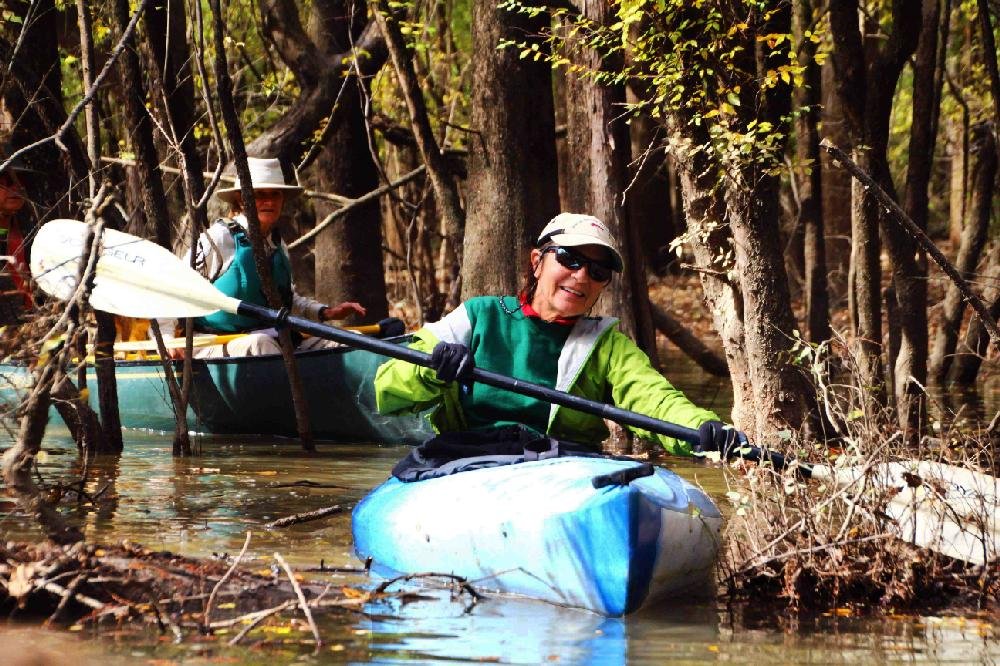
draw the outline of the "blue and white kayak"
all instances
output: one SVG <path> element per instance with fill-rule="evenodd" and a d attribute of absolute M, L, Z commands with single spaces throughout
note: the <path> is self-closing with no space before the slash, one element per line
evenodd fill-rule
<path fill-rule="evenodd" d="M 372 558 L 374 571 L 383 575 L 429 572 L 459 575 L 480 589 L 520 595 L 612 616 L 627 614 L 658 599 L 710 584 L 720 543 L 721 514 L 709 496 L 671 471 L 658 469 L 651 475 L 595 489 L 593 478 L 637 467 L 636 462 L 588 457 L 563 457 L 474 470 L 407 484 L 392 478 L 368 494 L 353 511 L 353 538 L 359 558 Z"/>

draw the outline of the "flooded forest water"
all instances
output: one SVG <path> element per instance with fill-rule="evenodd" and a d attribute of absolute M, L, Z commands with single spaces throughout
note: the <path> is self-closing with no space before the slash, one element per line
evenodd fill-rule
<path fill-rule="evenodd" d="M 384 605 L 367 613 L 320 620 L 325 646 L 314 652 L 308 629 L 269 641 L 267 648 L 227 648 L 217 642 L 190 640 L 179 646 L 157 633 L 117 635 L 103 624 L 98 638 L 92 629 L 47 631 L 9 621 L 0 627 L 5 656 L 0 663 L 65 663 L 70 654 L 76 664 L 156 663 L 265 663 L 296 661 L 323 663 L 405 663 L 466 662 L 598 664 L 724 661 L 740 663 L 997 663 L 1000 659 L 1000 626 L 993 617 L 896 617 L 868 619 L 833 613 L 791 625 L 776 618 L 750 621 L 747 609 L 729 608 L 717 598 L 675 600 L 619 620 L 538 602 L 489 597 L 468 611 L 466 601 L 451 599 L 448 591 L 429 591 L 427 597 L 408 604 Z M 351 550 L 350 510 L 366 492 L 386 478 L 393 464 L 406 452 L 404 447 L 321 445 L 318 454 L 305 454 L 294 441 L 199 438 L 199 453 L 189 458 L 172 458 L 169 435 L 128 432 L 122 458 L 97 462 L 91 470 L 90 493 L 106 488 L 96 504 L 76 507 L 76 518 L 91 543 L 112 543 L 125 539 L 185 556 L 208 557 L 239 552 L 249 529 L 253 534 L 248 554 L 266 568 L 277 551 L 294 567 L 360 567 Z M 80 472 L 76 448 L 59 422 L 51 423 L 39 472 L 48 481 L 76 478 Z M 667 372 L 695 401 L 728 414 L 729 386 L 691 370 Z M 684 460 L 664 459 L 663 464 L 703 486 L 722 508 L 727 504 L 722 470 Z M 17 517 L 8 498 L 0 498 L 0 529 L 7 540 L 39 540 L 40 533 Z M 280 517 L 338 504 L 346 510 L 328 518 L 280 529 L 267 529 L 263 525 Z M 343 585 L 372 585 L 377 582 L 360 573 L 308 574 L 304 576 Z"/>

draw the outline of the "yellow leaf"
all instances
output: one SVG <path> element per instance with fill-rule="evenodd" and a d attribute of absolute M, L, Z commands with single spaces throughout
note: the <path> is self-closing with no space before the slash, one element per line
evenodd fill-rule
<path fill-rule="evenodd" d="M 354 588 L 348 587 L 341 587 L 341 593 L 346 597 L 352 599 L 357 599 L 366 598 L 368 595 L 368 593 Z"/>
<path fill-rule="evenodd" d="M 237 605 L 233 602 L 228 602 L 226 603 L 221 603 L 217 605 L 218 610 L 219 609 L 234 609 Z"/>

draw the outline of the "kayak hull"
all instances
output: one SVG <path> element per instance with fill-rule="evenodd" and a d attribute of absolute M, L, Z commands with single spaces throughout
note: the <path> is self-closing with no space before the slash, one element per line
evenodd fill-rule
<path fill-rule="evenodd" d="M 426 420 L 417 414 L 394 416 L 381 415 L 376 411 L 373 384 L 376 369 L 388 358 L 370 352 L 343 347 L 297 354 L 299 370 L 308 404 L 308 412 L 313 435 L 318 439 L 352 443 L 417 444 L 433 434 Z M 297 429 L 284 362 L 280 355 L 214 359 L 194 359 L 191 403 L 187 415 L 189 431 L 210 435 L 232 435 L 297 436 Z M 121 421 L 125 428 L 170 432 L 175 429 L 175 418 L 160 361 L 118 361 L 115 366 Z M 0 363 L 0 400 L 9 403 L 21 399 L 31 385 L 31 375 L 24 366 Z M 87 369 L 88 387 L 96 386 L 94 369 Z M 97 410 L 97 392 L 89 390 L 89 403 Z M 183 362 L 174 360 L 174 373 L 180 374 Z"/>
<path fill-rule="evenodd" d="M 657 600 L 710 585 L 720 541 L 721 514 L 705 493 L 666 469 L 625 484 L 593 489 L 592 477 L 635 466 L 634 462 L 597 458 L 567 457 L 470 471 L 412 484 L 390 479 L 358 503 L 353 515 L 354 546 L 360 559 L 372 558 L 374 570 L 385 575 L 431 572 L 461 576 L 478 588 L 514 594 L 613 616 L 630 613 Z"/>

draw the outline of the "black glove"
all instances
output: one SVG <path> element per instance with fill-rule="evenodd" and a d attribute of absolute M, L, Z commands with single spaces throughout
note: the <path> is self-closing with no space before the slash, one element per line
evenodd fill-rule
<path fill-rule="evenodd" d="M 463 383 L 471 381 L 475 363 L 471 350 L 465 345 L 458 343 L 439 342 L 433 350 L 431 357 L 431 367 L 435 369 L 439 380 L 446 382 L 451 382 L 457 380 Z"/>
<path fill-rule="evenodd" d="M 748 441 L 746 435 L 733 427 L 716 420 L 711 420 L 703 423 L 698 427 L 699 442 L 694 448 L 695 452 L 700 453 L 718 451 L 725 456 L 734 445 Z"/>
<path fill-rule="evenodd" d="M 403 321 L 395 317 L 389 317 L 378 321 L 379 330 L 378 337 L 382 338 L 395 337 L 405 335 L 405 325 Z"/>

